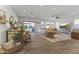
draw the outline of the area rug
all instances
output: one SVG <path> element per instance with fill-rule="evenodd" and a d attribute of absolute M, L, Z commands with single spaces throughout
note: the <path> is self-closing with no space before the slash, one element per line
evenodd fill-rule
<path fill-rule="evenodd" d="M 45 36 L 46 35 L 40 34 L 41 37 L 52 43 L 53 42 L 57 42 L 65 40 L 70 40 L 71 38 L 71 36 L 67 34 L 62 33 L 58 34 L 55 34 L 54 38 L 50 38 Z"/>

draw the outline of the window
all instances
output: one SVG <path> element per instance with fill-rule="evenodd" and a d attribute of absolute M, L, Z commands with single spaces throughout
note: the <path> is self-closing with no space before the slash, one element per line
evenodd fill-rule
<path fill-rule="evenodd" d="M 53 28 L 54 27 L 54 23 L 52 22 L 41 22 L 41 29 L 49 28 L 50 24 Z"/>
<path fill-rule="evenodd" d="M 35 31 L 35 22 L 24 22 L 24 25 L 28 28 L 25 30 L 31 31 L 29 32 Z"/>
<path fill-rule="evenodd" d="M 79 19 L 78 19 L 74 21 L 74 27 L 75 29 L 79 29 Z"/>

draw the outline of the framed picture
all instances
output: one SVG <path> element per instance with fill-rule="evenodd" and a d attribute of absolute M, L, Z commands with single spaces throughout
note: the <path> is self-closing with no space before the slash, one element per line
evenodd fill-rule
<path fill-rule="evenodd" d="M 7 31 L 6 36 L 7 34 L 6 38 L 7 36 L 7 41 L 6 39 L 7 42 L 13 39 L 15 35 L 15 32 L 13 31 Z"/>

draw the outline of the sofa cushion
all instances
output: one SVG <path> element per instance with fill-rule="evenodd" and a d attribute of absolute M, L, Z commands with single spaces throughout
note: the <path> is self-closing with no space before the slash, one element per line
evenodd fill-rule
<path fill-rule="evenodd" d="M 3 48 L 6 50 L 8 50 L 14 47 L 14 42 L 15 41 L 11 40 L 10 41 L 3 44 Z"/>
<path fill-rule="evenodd" d="M 17 46 L 21 45 L 21 42 L 17 42 L 16 45 Z"/>

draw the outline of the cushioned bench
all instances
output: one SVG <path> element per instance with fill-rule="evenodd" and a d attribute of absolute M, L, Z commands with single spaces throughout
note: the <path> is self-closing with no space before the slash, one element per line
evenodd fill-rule
<path fill-rule="evenodd" d="M 79 39 L 79 32 L 71 32 L 71 38 L 74 39 Z"/>

